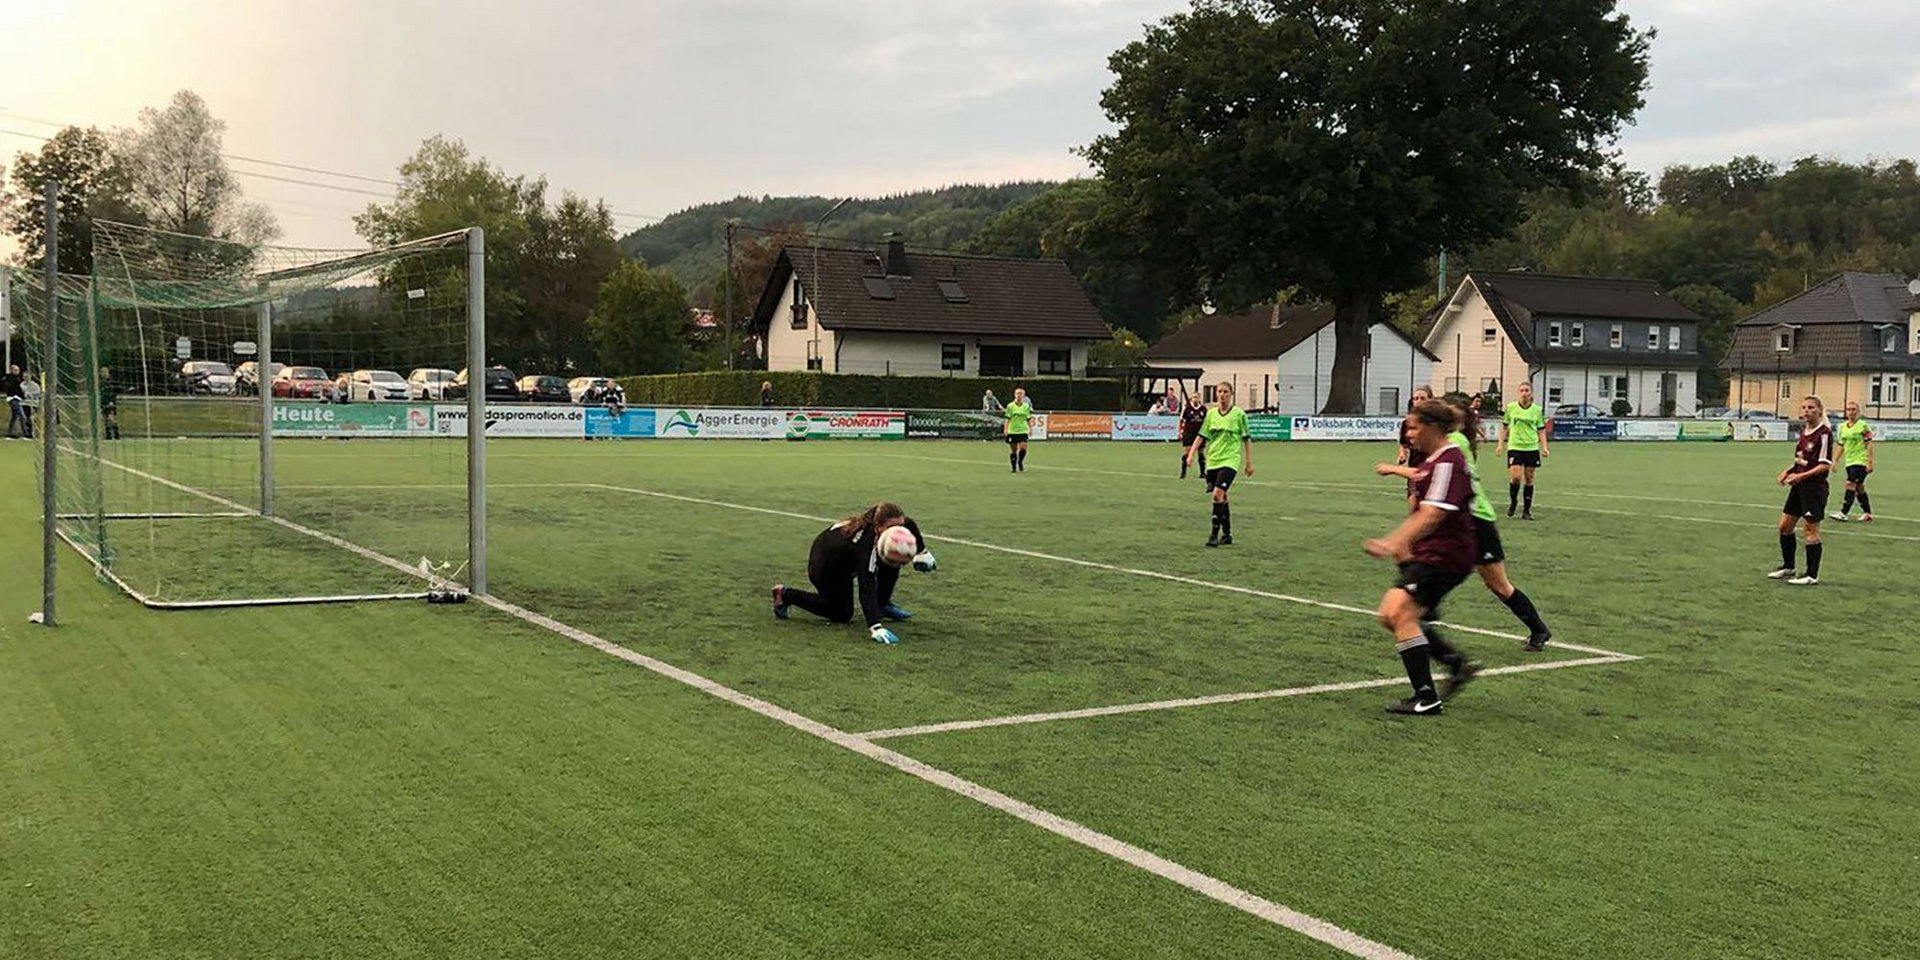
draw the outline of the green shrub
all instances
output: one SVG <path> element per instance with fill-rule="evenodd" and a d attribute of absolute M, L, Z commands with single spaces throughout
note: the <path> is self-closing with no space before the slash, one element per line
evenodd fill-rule
<path fill-rule="evenodd" d="M 761 381 L 771 381 L 776 406 L 839 409 L 979 409 L 983 392 L 991 388 L 1002 403 L 1011 399 L 1014 387 L 1024 387 L 1037 409 L 1107 411 L 1123 409 L 1122 383 L 1108 379 L 1031 378 L 964 378 L 830 374 L 814 371 L 713 371 L 706 372 L 618 378 L 630 404 L 664 406 L 759 406 Z"/>

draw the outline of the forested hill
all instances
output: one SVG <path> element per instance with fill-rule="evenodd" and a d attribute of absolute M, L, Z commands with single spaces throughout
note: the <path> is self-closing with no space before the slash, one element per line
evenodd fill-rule
<path fill-rule="evenodd" d="M 843 206 L 822 228 L 823 234 L 873 242 L 889 231 L 900 231 L 913 246 L 957 249 L 998 213 L 1048 190 L 1053 184 L 1042 181 L 993 185 L 961 185 L 870 199 L 855 199 Z M 737 218 L 746 224 L 768 228 L 810 224 L 831 207 L 837 198 L 811 196 L 743 197 L 689 208 L 623 237 L 619 243 L 625 255 L 643 258 L 649 265 L 664 268 L 690 290 L 707 283 L 725 266 L 723 227 L 728 218 Z"/>

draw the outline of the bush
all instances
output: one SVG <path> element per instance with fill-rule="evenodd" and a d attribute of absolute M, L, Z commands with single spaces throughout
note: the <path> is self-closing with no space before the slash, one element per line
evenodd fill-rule
<path fill-rule="evenodd" d="M 1611 412 L 1614 417 L 1618 418 L 1622 418 L 1631 416 L 1633 412 L 1633 407 L 1626 399 L 1615 399 L 1612 404 Z"/>
<path fill-rule="evenodd" d="M 771 381 L 776 406 L 839 409 L 979 409 L 983 392 L 991 388 L 1002 403 L 1011 399 L 1014 387 L 1025 387 L 1036 409 L 1106 411 L 1123 410 L 1122 383 L 1112 379 L 927 377 L 830 374 L 814 371 L 715 371 L 618 378 L 631 405 L 758 407 L 760 382 Z"/>

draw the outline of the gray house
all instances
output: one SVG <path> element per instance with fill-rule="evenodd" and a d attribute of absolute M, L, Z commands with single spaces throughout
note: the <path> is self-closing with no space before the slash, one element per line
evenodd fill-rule
<path fill-rule="evenodd" d="M 1816 394 L 1836 412 L 1849 400 L 1862 403 L 1870 419 L 1916 419 L 1920 406 L 1914 387 L 1920 380 L 1920 296 L 1911 282 L 1896 274 L 1844 272 L 1739 322 L 1721 365 L 1729 379 L 1728 406 L 1772 411 L 1786 417 L 1796 416 L 1800 397 Z"/>

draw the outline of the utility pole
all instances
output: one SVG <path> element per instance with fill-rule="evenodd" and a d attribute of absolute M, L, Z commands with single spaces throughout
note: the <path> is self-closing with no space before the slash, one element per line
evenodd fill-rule
<path fill-rule="evenodd" d="M 815 221 L 811 235 L 813 275 L 812 279 L 815 289 L 805 291 L 806 295 L 812 302 L 809 320 L 810 324 L 818 319 L 818 312 L 821 301 L 821 292 L 819 288 L 823 286 L 820 279 L 819 258 L 819 233 L 827 219 L 850 201 L 851 197 L 843 197 L 835 203 Z M 816 335 L 813 341 L 817 353 L 818 339 Z M 821 358 L 821 368 L 825 369 L 824 358 Z"/>
<path fill-rule="evenodd" d="M 734 240 L 736 228 L 739 222 L 737 218 L 729 218 L 725 224 L 726 270 L 724 281 L 725 285 L 724 306 L 726 313 L 723 336 L 724 369 L 731 370 L 734 366 L 733 327 L 735 315 L 734 298 Z"/>

